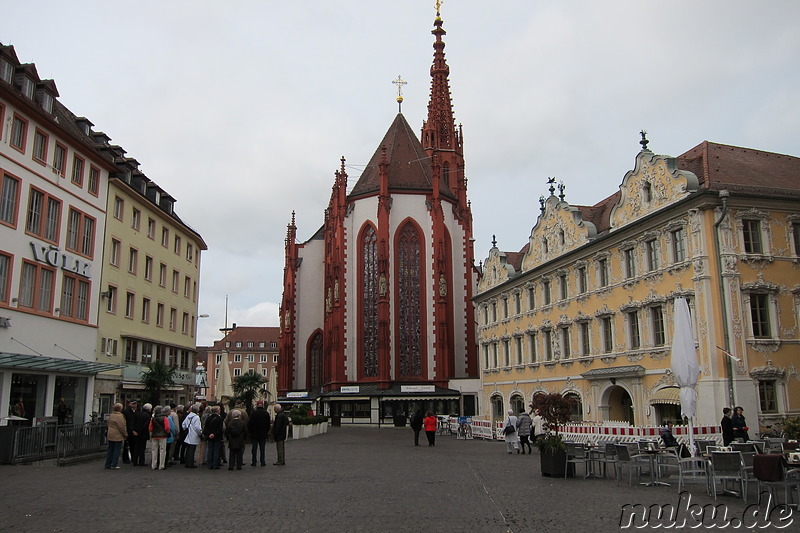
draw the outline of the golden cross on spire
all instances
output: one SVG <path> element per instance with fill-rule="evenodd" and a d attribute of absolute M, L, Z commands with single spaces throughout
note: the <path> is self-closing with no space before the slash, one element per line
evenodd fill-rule
<path fill-rule="evenodd" d="M 398 103 L 398 107 L 400 113 L 401 111 L 401 105 L 403 101 L 402 90 L 403 86 L 407 84 L 408 82 L 402 79 L 400 75 L 398 75 L 397 79 L 391 82 L 397 86 L 397 90 L 398 92 L 396 100 Z"/>
<path fill-rule="evenodd" d="M 437 0 L 435 1 L 436 13 L 438 17 L 440 15 L 440 11 L 441 5 L 442 5 L 444 0 Z"/>

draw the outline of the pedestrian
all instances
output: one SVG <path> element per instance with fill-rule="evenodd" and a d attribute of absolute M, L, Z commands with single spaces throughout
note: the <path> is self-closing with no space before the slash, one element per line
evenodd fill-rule
<path fill-rule="evenodd" d="M 275 404 L 274 408 L 275 416 L 274 422 L 272 427 L 273 439 L 276 443 L 277 461 L 272 464 L 274 465 L 285 466 L 285 443 L 289 421 L 280 404 Z"/>
<path fill-rule="evenodd" d="M 410 426 L 414 433 L 414 445 L 419 447 L 419 436 L 423 426 L 424 418 L 421 410 L 417 409 L 413 414 L 410 421 Z"/>
<path fill-rule="evenodd" d="M 207 457 L 208 457 L 205 433 L 201 433 L 201 441 L 199 447 L 198 459 L 202 465 L 208 465 Z M 206 421 L 211 413 L 211 406 L 206 405 L 206 401 L 200 404 L 200 409 L 199 414 L 201 426 L 204 431 Z"/>
<path fill-rule="evenodd" d="M 203 433 L 206 439 L 206 446 L 208 450 L 208 463 L 210 469 L 219 469 L 221 455 L 220 450 L 223 445 L 224 422 L 219 413 L 220 407 L 215 405 L 211 407 L 211 413 L 208 417 L 203 428 Z"/>
<path fill-rule="evenodd" d="M 660 435 L 664 445 L 664 447 L 670 448 L 671 447 L 678 447 L 679 444 L 672 432 L 672 424 L 668 421 L 664 421 L 663 425 L 660 431 Z"/>
<path fill-rule="evenodd" d="M 530 439 L 532 428 L 532 420 L 530 416 L 527 412 L 523 411 L 519 416 L 517 422 L 517 433 L 520 439 L 520 447 L 523 455 L 526 453 L 525 448 L 527 446 L 529 454 L 532 454 L 532 449 Z"/>
<path fill-rule="evenodd" d="M 184 439 L 185 450 L 184 453 L 185 468 L 197 468 L 196 461 L 196 452 L 197 446 L 201 441 L 202 428 L 200 423 L 200 419 L 198 415 L 200 405 L 196 403 L 191 406 L 190 411 L 182 423 L 182 427 L 186 432 Z"/>
<path fill-rule="evenodd" d="M 225 438 L 227 439 L 229 448 L 229 463 L 228 470 L 236 469 L 241 471 L 243 462 L 243 455 L 245 444 L 248 434 L 247 425 L 242 418 L 241 410 L 235 409 L 231 411 L 231 420 L 225 429 Z"/>
<path fill-rule="evenodd" d="M 105 469 L 120 469 L 118 462 L 123 443 L 128 437 L 126 420 L 122 412 L 122 403 L 115 403 L 112 408 L 112 411 L 107 421 L 107 439 L 108 443 L 107 454 L 105 465 Z"/>
<path fill-rule="evenodd" d="M 251 466 L 256 466 L 258 453 L 260 450 L 260 463 L 262 467 L 266 465 L 265 449 L 271 424 L 271 418 L 269 412 L 265 409 L 263 400 L 256 401 L 256 408 L 250 416 L 247 426 L 251 441 L 251 451 L 252 457 Z"/>
<path fill-rule="evenodd" d="M 750 440 L 748 432 L 749 430 L 743 413 L 743 409 L 740 405 L 734 408 L 734 413 L 731 418 L 731 422 L 733 427 L 733 431 L 734 439 L 743 439 L 742 442 L 746 442 Z"/>
<path fill-rule="evenodd" d="M 432 411 L 427 411 L 425 419 L 423 421 L 423 425 L 430 448 L 430 446 L 435 446 L 435 440 L 437 424 L 437 419 Z"/>
<path fill-rule="evenodd" d="M 513 414 L 513 410 L 507 410 L 507 417 L 504 423 L 503 433 L 506 444 L 507 453 L 512 454 L 515 449 L 518 455 L 520 451 L 519 444 L 520 440 L 516 430 L 517 421 L 517 417 Z"/>
<path fill-rule="evenodd" d="M 184 464 L 185 460 L 185 445 L 184 443 L 186 432 L 183 428 L 183 424 L 188 412 L 188 405 L 186 410 L 183 405 L 178 405 L 175 411 L 178 417 L 178 420 L 176 426 L 178 428 L 178 435 L 174 447 L 173 460 L 177 463 Z"/>
<path fill-rule="evenodd" d="M 734 439 L 734 430 L 731 418 L 732 411 L 728 406 L 723 409 L 723 416 L 721 420 L 721 425 L 723 441 L 723 446 L 728 446 Z"/>
<path fill-rule="evenodd" d="M 132 462 L 133 466 L 146 466 L 145 461 L 145 455 L 147 443 L 149 439 L 149 428 L 151 417 L 152 404 L 147 403 L 142 406 L 142 409 L 136 415 L 134 422 L 133 431 L 135 439 L 135 445 L 132 451 Z"/>
<path fill-rule="evenodd" d="M 148 430 L 150 435 L 151 445 L 151 469 L 155 469 L 166 470 L 167 442 L 168 438 L 171 432 L 171 420 L 164 408 L 158 405 L 154 409 L 154 414 L 149 423 Z"/>
<path fill-rule="evenodd" d="M 66 424 L 66 420 L 68 413 L 69 409 L 65 402 L 63 396 L 59 401 L 56 407 L 55 413 L 57 417 L 57 424 L 62 425 Z"/>
<path fill-rule="evenodd" d="M 533 409 L 534 416 L 532 417 L 533 431 L 533 436 L 532 443 L 535 444 L 538 439 L 542 438 L 545 434 L 545 429 L 544 420 L 541 414 L 539 409 Z"/>
<path fill-rule="evenodd" d="M 128 402 L 127 406 L 123 411 L 123 415 L 125 418 L 128 438 L 123 443 L 123 451 L 122 453 L 123 463 L 128 464 L 132 462 L 133 453 L 135 449 L 136 438 L 133 434 L 133 429 L 135 420 L 138 410 L 138 405 L 137 400 L 133 399 Z"/>

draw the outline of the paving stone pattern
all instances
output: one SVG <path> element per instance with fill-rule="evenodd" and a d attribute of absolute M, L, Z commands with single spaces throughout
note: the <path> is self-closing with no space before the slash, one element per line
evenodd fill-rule
<path fill-rule="evenodd" d="M 505 532 L 618 531 L 623 504 L 678 504 L 677 487 L 630 487 L 622 480 L 618 488 L 613 479 L 553 479 L 540 476 L 539 455 L 506 454 L 504 443 L 479 440 L 458 440 L 453 436 L 438 436 L 436 447 L 428 447 L 423 434 L 420 447 L 414 447 L 411 429 L 342 427 L 308 439 L 287 441 L 285 466 L 274 466 L 275 444 L 268 444 L 270 465 L 251 467 L 249 446 L 242 471 L 188 469 L 178 466 L 159 471 L 126 465 L 120 470 L 105 470 L 100 459 L 67 467 L 26 465 L 0 466 L 0 531 L 25 532 L 111 532 L 168 531 L 195 532 L 266 531 L 295 532 Z M 725 495 L 719 500 L 740 516 L 745 507 L 740 499 Z M 693 501 L 702 505 L 712 501 L 697 485 L 692 489 Z"/>

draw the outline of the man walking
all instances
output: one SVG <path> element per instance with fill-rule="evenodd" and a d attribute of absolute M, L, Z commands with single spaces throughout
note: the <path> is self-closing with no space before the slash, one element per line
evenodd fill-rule
<path fill-rule="evenodd" d="M 280 404 L 275 404 L 274 408 L 275 414 L 275 418 L 273 426 L 273 439 L 275 440 L 277 452 L 277 461 L 272 464 L 277 465 L 285 465 L 285 442 L 287 434 L 287 430 L 289 421 Z"/>
<path fill-rule="evenodd" d="M 251 466 L 256 466 L 257 462 L 257 453 L 260 449 L 260 462 L 261 466 L 266 466 L 265 448 L 271 424 L 271 419 L 269 413 L 264 407 L 264 402 L 260 400 L 256 402 L 256 408 L 250 416 L 248 423 L 248 429 L 251 440 L 251 447 L 252 457 Z"/>
<path fill-rule="evenodd" d="M 146 466 L 145 461 L 145 454 L 147 443 L 149 439 L 149 428 L 151 417 L 152 404 L 146 402 L 141 411 L 137 413 L 134 421 L 133 432 L 135 439 L 135 446 L 132 451 L 132 462 L 134 466 Z"/>

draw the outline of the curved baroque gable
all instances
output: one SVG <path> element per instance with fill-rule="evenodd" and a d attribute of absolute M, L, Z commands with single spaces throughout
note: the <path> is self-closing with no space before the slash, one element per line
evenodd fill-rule
<path fill-rule="evenodd" d="M 538 218 L 536 224 L 531 231 L 528 250 L 522 261 L 522 271 L 530 270 L 542 263 L 583 245 L 596 236 L 597 230 L 594 224 L 584 220 L 580 210 L 555 196 L 551 195 L 544 204 L 544 211 Z"/>
<path fill-rule="evenodd" d="M 661 209 L 679 200 L 698 189 L 698 177 L 691 172 L 677 169 L 675 158 L 655 154 L 648 150 L 643 150 L 637 155 L 634 169 L 626 173 L 620 186 L 620 201 L 613 207 L 610 217 L 610 227 L 612 231 L 631 223 L 653 212 Z"/>
<path fill-rule="evenodd" d="M 507 257 L 505 253 L 501 251 L 495 246 L 490 251 L 487 259 L 483 267 L 483 275 L 480 280 L 478 286 L 478 292 L 481 293 L 512 278 L 516 273 L 513 266 L 507 262 Z"/>

